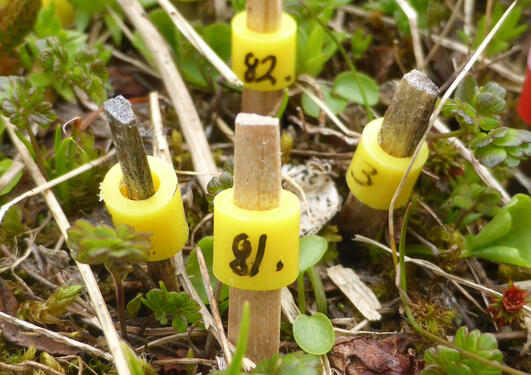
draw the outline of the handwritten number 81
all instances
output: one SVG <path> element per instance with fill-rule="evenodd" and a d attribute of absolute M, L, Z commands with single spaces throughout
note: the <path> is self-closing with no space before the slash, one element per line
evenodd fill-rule
<path fill-rule="evenodd" d="M 229 263 L 230 268 L 232 269 L 234 273 L 240 276 L 248 276 L 253 277 L 258 273 L 265 251 L 267 236 L 266 234 L 262 234 L 259 239 L 257 254 L 250 270 L 247 264 L 247 258 L 251 255 L 252 248 L 246 233 L 240 233 L 233 238 L 232 249 L 235 259 Z"/>

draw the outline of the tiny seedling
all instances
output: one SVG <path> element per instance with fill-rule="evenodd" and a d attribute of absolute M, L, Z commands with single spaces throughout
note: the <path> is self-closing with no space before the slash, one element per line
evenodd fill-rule
<path fill-rule="evenodd" d="M 125 301 L 123 283 L 124 273 L 124 269 L 123 265 L 127 263 L 138 263 L 146 260 L 151 246 L 149 239 L 148 234 L 135 232 L 133 228 L 127 225 L 118 225 L 115 229 L 107 225 L 94 225 L 85 220 L 77 220 L 74 225 L 68 231 L 68 245 L 72 251 L 72 256 L 76 261 L 92 265 L 103 264 L 113 278 L 115 285 L 116 297 L 122 337 L 127 341 L 127 336 L 125 316 Z"/>
<path fill-rule="evenodd" d="M 456 350 L 439 344 L 437 347 L 426 350 L 424 357 L 427 367 L 422 371 L 422 375 L 439 375 L 448 374 L 471 375 L 496 375 L 501 374 L 501 370 L 487 366 L 473 359 L 464 356 Z M 477 355 L 485 359 L 501 363 L 503 357 L 501 352 L 498 349 L 498 345 L 496 339 L 493 335 L 475 330 L 469 333 L 467 327 L 461 327 L 457 332 L 454 341 L 455 346 L 466 351 Z"/>
<path fill-rule="evenodd" d="M 523 320 L 524 314 L 523 308 L 529 300 L 528 298 L 529 294 L 527 291 L 520 288 L 511 282 L 506 290 L 504 291 L 502 296 L 492 296 L 491 298 L 492 304 L 486 309 L 493 314 L 493 318 L 500 326 L 511 325 L 515 323 L 519 323 Z"/>
<path fill-rule="evenodd" d="M 163 325 L 168 324 L 168 316 L 172 316 L 172 327 L 180 333 L 185 332 L 189 323 L 193 324 L 199 321 L 201 317 L 199 304 L 195 301 L 187 294 L 183 292 L 169 292 L 162 281 L 160 283 L 160 289 L 153 289 L 146 293 L 146 298 L 142 298 L 142 303 L 154 312 L 155 319 L 159 321 Z"/>
<path fill-rule="evenodd" d="M 299 260 L 299 275 L 297 280 L 298 290 L 299 309 L 304 313 L 306 310 L 306 301 L 304 283 L 304 276 L 307 271 L 314 290 L 318 312 L 326 314 L 327 310 L 327 303 L 322 282 L 318 273 L 314 267 L 323 257 L 328 247 L 328 241 L 324 238 L 316 235 L 304 236 L 300 241 Z"/>
<path fill-rule="evenodd" d="M 464 137 L 468 146 L 473 150 L 476 157 L 482 164 L 488 167 L 505 166 L 511 168 L 517 167 L 521 160 L 525 160 L 531 153 L 531 131 L 509 128 L 501 126 L 500 114 L 504 111 L 506 104 L 505 100 L 506 90 L 494 82 L 489 82 L 479 88 L 473 76 L 468 76 L 456 92 L 454 99 L 450 99 L 444 104 L 442 112 L 445 117 L 454 118 L 462 128 L 448 133 L 438 134 L 433 138 L 446 138 L 456 136 Z"/>

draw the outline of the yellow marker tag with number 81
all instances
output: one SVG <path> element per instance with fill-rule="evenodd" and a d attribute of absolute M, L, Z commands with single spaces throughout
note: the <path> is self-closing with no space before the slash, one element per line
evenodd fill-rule
<path fill-rule="evenodd" d="M 217 278 L 225 284 L 240 289 L 262 291 L 279 289 L 290 284 L 297 278 L 299 270 L 299 230 L 300 208 L 299 199 L 293 193 L 283 190 L 279 207 L 270 210 L 260 211 L 248 210 L 237 207 L 233 201 L 233 189 L 227 189 L 216 196 L 214 200 L 214 248 L 213 271 Z"/>
<path fill-rule="evenodd" d="M 361 140 L 356 150 L 346 176 L 347 183 L 354 196 L 361 202 L 370 207 L 381 210 L 388 210 L 393 196 L 411 161 L 412 157 L 400 158 L 394 157 L 386 153 L 378 143 L 378 134 L 384 118 L 380 118 L 372 121 L 364 128 Z M 406 203 L 417 179 L 429 155 L 429 151 L 426 143 L 424 143 L 405 182 L 404 186 L 395 204 L 396 209 Z"/>
<path fill-rule="evenodd" d="M 114 225 L 127 224 L 133 227 L 136 231 L 141 232 L 151 233 L 150 239 L 152 247 L 149 252 L 148 261 L 156 261 L 170 258 L 182 249 L 188 237 L 188 227 L 185 216 L 178 183 L 173 166 L 162 160 L 148 155 L 148 162 L 151 170 L 156 193 L 146 200 L 132 200 L 126 197 L 125 186 L 122 185 L 122 173 L 119 163 L 112 167 L 106 175 L 101 187 L 101 195 L 110 214 Z"/>
<path fill-rule="evenodd" d="M 286 14 L 282 14 L 281 26 L 279 30 L 271 33 L 258 33 L 247 28 L 247 15 L 245 11 L 236 15 L 231 22 L 232 30 L 232 69 L 239 79 L 244 83 L 244 87 L 259 91 L 272 91 L 284 89 L 293 83 L 296 77 L 295 65 L 296 61 L 296 22 L 292 17 Z"/>

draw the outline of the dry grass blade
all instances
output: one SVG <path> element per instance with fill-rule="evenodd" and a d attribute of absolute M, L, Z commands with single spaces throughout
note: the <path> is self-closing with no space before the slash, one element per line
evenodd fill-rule
<path fill-rule="evenodd" d="M 12 206 L 27 198 L 38 194 L 50 189 L 55 186 L 67 181 L 72 178 L 89 170 L 97 166 L 110 159 L 115 154 L 115 150 L 111 150 L 108 154 L 101 157 L 83 165 L 65 174 L 45 183 L 38 186 L 18 196 L 12 200 L 6 203 L 0 207 L 0 224 L 4 216 L 8 209 Z"/>
<path fill-rule="evenodd" d="M 418 17 L 417 13 L 413 7 L 405 0 L 396 0 L 396 1 L 406 15 L 408 19 L 410 27 L 416 64 L 418 69 L 423 69 L 424 65 L 424 57 L 420 37 L 418 25 Z"/>
<path fill-rule="evenodd" d="M 189 148 L 195 170 L 202 173 L 217 174 L 217 168 L 210 150 L 206 135 L 193 101 L 180 74 L 175 65 L 168 45 L 151 22 L 145 17 L 145 11 L 137 0 L 116 0 L 144 40 L 148 41 L 147 46 L 160 73 L 164 78 L 163 82 L 174 106 L 180 121 L 182 131 Z M 198 179 L 205 193 L 210 179 L 209 175 L 199 175 Z"/>
<path fill-rule="evenodd" d="M 206 42 L 202 39 L 188 22 L 170 2 L 169 0 L 158 0 L 158 2 L 162 8 L 166 11 L 175 25 L 183 35 L 196 49 L 200 53 L 209 61 L 230 84 L 239 86 L 243 86 L 243 84 L 235 74 Z"/>
<path fill-rule="evenodd" d="M 196 247 L 196 253 L 198 260 L 201 274 L 203 279 L 203 283 L 207 292 L 208 299 L 216 325 L 218 331 L 221 339 L 221 345 L 226 359 L 229 364 L 232 359 L 232 355 L 229 349 L 228 341 L 225 335 L 223 325 L 214 295 L 208 271 L 204 257 L 200 247 Z"/>
<path fill-rule="evenodd" d="M 34 333 L 47 337 L 53 340 L 67 345 L 77 349 L 81 352 L 84 352 L 109 361 L 113 360 L 112 355 L 89 345 L 75 340 L 55 332 L 19 319 L 0 311 L 0 319 L 22 328 L 30 330 Z"/>
<path fill-rule="evenodd" d="M 114 327 L 114 324 L 110 316 L 94 275 L 89 265 L 76 262 L 78 268 L 86 287 L 100 323 L 115 364 L 118 375 L 130 375 L 130 371 L 125 357 L 120 346 L 120 340 Z M 15 133 L 14 127 L 6 118 L 1 117 L 6 126 L 7 131 L 12 143 L 16 147 L 32 177 L 36 184 L 41 185 L 46 184 L 46 180 L 39 170 L 34 160 L 25 146 Z M 64 238 L 68 239 L 67 230 L 70 225 L 60 205 L 52 191 L 46 190 L 44 193 L 44 197 L 49 208 Z"/>
<path fill-rule="evenodd" d="M 519 1 L 515 0 L 508 8 L 477 49 L 463 68 L 457 77 L 445 93 L 431 116 L 429 124 L 412 156 L 411 161 L 394 195 L 390 205 L 388 218 L 389 228 L 389 238 L 390 236 L 393 251 L 396 255 L 396 244 L 394 240 L 395 236 L 394 229 L 394 209 L 397 198 L 402 190 L 406 180 L 426 138 L 442 109 L 444 104 L 453 93 L 459 84 L 469 71 L 486 48 L 498 30 Z"/>

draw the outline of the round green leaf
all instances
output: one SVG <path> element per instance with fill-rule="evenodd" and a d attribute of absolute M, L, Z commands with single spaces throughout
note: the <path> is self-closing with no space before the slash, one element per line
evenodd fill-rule
<path fill-rule="evenodd" d="M 351 72 L 344 72 L 338 75 L 337 75 L 334 81 L 333 93 L 353 102 L 360 104 L 364 104 L 363 98 L 360 87 L 357 82 L 353 73 Z M 360 84 L 364 91 L 367 99 L 368 105 L 376 105 L 378 102 L 379 89 L 375 81 L 370 77 L 362 73 L 357 73 Z"/>
<path fill-rule="evenodd" d="M 326 239 L 320 236 L 314 235 L 304 236 L 300 241 L 299 260 L 299 270 L 301 273 L 306 271 L 320 261 L 326 251 L 328 247 L 328 243 Z"/>
<path fill-rule="evenodd" d="M 345 109 L 347 105 L 347 101 L 343 98 L 339 96 L 334 95 L 331 90 L 328 86 L 320 85 L 323 95 L 324 101 L 333 114 L 339 114 Z M 309 115 L 315 118 L 318 118 L 320 113 L 320 109 L 318 105 L 307 95 L 303 93 L 301 101 L 303 110 Z"/>
<path fill-rule="evenodd" d="M 312 316 L 302 314 L 295 319 L 293 326 L 293 332 L 295 340 L 302 349 L 309 354 L 320 355 L 326 354 L 332 347 L 334 345 L 335 337 L 333 326 L 327 316 L 321 313 L 317 313 Z"/>

